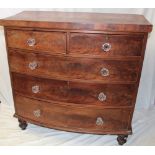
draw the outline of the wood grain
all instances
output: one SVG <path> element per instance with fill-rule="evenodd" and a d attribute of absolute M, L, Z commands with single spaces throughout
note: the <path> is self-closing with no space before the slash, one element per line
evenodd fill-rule
<path fill-rule="evenodd" d="M 103 55 L 108 57 L 111 56 L 140 56 L 141 54 L 143 39 L 143 35 L 116 35 L 100 34 L 96 34 L 78 33 L 71 33 L 70 36 L 70 42 L 69 53 L 74 54 L 79 54 L 101 55 L 101 56 Z M 109 43 L 111 45 L 111 49 L 109 51 L 105 52 L 102 48 L 102 47 L 105 43 Z"/>
<path fill-rule="evenodd" d="M 143 15 L 122 14 L 101 13 L 91 13 L 69 12 L 39 11 L 25 11 L 13 16 L 5 19 L 1 19 L 0 21 L 0 25 L 8 26 L 25 27 L 33 27 L 44 28 L 55 29 L 59 29 L 86 30 L 94 30 L 111 31 L 116 32 L 114 31 L 139 32 L 150 32 L 152 29 L 152 25 L 145 19 Z"/>
<path fill-rule="evenodd" d="M 122 145 L 122 138 L 132 133 L 131 123 L 135 105 L 144 57 L 148 33 L 152 31 L 152 25 L 141 15 L 110 14 L 92 13 L 76 13 L 54 12 L 29 12 L 23 12 L 15 16 L 0 20 L 0 25 L 5 25 L 5 34 L 8 56 L 9 66 L 13 92 L 16 115 L 20 121 L 20 128 L 25 129 L 28 122 L 51 128 L 76 132 L 99 134 L 119 134 L 118 141 Z M 102 45 L 108 42 L 112 48 L 107 52 L 103 52 Z M 34 38 L 36 42 L 32 47 L 27 45 L 28 38 Z M 102 76 L 100 70 L 104 68 L 108 69 L 110 75 L 106 76 Z M 106 94 L 106 99 L 101 102 L 98 97 L 100 93 Z M 32 86 L 39 86 L 39 90 L 36 94 L 32 90 Z M 96 125 L 97 118 L 103 120 L 102 125 Z M 37 64 L 32 70 L 33 61 Z M 125 138 L 123 142 L 127 142 Z"/>
<path fill-rule="evenodd" d="M 8 43 L 8 47 L 23 49 L 33 50 L 40 51 L 46 51 L 49 53 L 66 53 L 66 34 L 62 32 L 53 32 L 35 31 L 29 31 L 11 30 L 7 30 L 6 33 L 7 33 Z M 28 40 L 29 39 L 35 39 L 35 43 L 36 42 L 34 46 L 29 46 L 27 42 Z"/>
<path fill-rule="evenodd" d="M 14 91 L 20 94 L 37 99 L 42 100 L 49 101 L 47 102 L 55 101 L 68 103 L 75 104 L 88 105 L 103 106 L 131 106 L 135 87 L 134 85 L 124 85 L 118 84 L 120 85 L 104 84 L 86 84 L 75 82 L 71 82 L 55 80 L 51 80 L 43 78 L 36 78 L 31 76 L 27 76 L 20 74 L 13 73 L 13 87 Z M 100 93 L 104 93 L 106 96 L 106 100 L 101 102 L 98 98 L 98 97 Z M 32 87 L 37 85 L 38 87 L 39 85 L 39 92 L 37 93 L 33 93 L 32 91 Z"/>
<path fill-rule="evenodd" d="M 42 102 L 28 98 L 17 95 L 15 95 L 15 99 L 17 107 L 17 112 L 16 110 L 17 115 L 22 116 L 28 119 L 40 122 L 41 124 L 45 124 L 49 126 L 50 127 L 55 127 L 71 130 L 77 132 L 99 133 L 100 134 L 109 131 L 113 132 L 115 130 L 128 130 L 128 120 L 131 109 L 95 109 L 87 108 L 87 110 L 86 111 L 83 105 L 80 109 L 74 106 L 61 106 L 57 104 L 50 104 L 47 102 Z M 96 125 L 96 121 L 98 117 L 102 118 L 104 122 L 103 125 Z M 33 112 L 37 110 L 40 110 L 40 117 L 35 117 Z"/>
<path fill-rule="evenodd" d="M 139 68 L 139 61 L 121 61 L 98 59 L 78 58 L 66 57 L 56 56 L 44 55 L 32 53 L 19 52 L 10 50 L 9 52 L 10 56 L 10 63 L 11 71 L 19 73 L 24 73 L 29 75 L 42 76 L 50 78 L 59 79 L 61 79 L 60 78 L 65 80 L 76 79 L 80 80 L 81 79 L 86 81 L 88 80 L 93 82 L 97 81 L 105 83 L 118 82 L 136 82 L 137 80 L 138 73 L 137 72 Z M 109 71 L 109 76 L 105 76 L 105 77 L 101 75 L 101 69 L 106 67 Z M 36 69 L 32 70 L 29 67 L 29 63 L 33 62 L 37 62 L 38 66 Z"/>

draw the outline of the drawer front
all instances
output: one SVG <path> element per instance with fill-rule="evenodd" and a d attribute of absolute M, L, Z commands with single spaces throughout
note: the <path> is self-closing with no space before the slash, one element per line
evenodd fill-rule
<path fill-rule="evenodd" d="M 103 133 L 107 131 L 127 130 L 129 121 L 129 118 L 131 113 L 131 109 L 105 109 L 85 108 L 84 106 L 80 107 L 73 106 L 69 106 L 47 103 L 49 102 L 43 102 L 20 96 L 16 95 L 15 96 L 16 111 L 17 115 L 18 115 L 37 122 L 52 128 L 66 129 L 71 131 L 82 132 L 99 133 Z"/>
<path fill-rule="evenodd" d="M 22 52 L 17 52 L 11 51 L 9 52 L 10 56 L 10 63 L 11 71 L 33 75 L 38 75 L 38 76 L 54 78 L 54 79 L 59 78 L 57 79 L 71 80 L 75 79 L 76 80 L 83 80 L 87 81 L 89 80 L 95 82 L 106 82 L 104 83 L 111 82 L 136 82 L 139 68 L 139 61 L 135 60 L 131 61 L 115 60 L 91 59 L 85 58 L 79 58 L 63 57 L 44 55 L 35 54 L 33 53 L 29 54 Z"/>
<path fill-rule="evenodd" d="M 93 34 L 75 33 L 71 33 L 70 36 L 70 46 L 69 50 L 71 54 L 84 54 L 108 56 L 140 56 L 141 54 L 142 47 L 143 41 L 143 35 L 115 35 Z"/>
<path fill-rule="evenodd" d="M 13 73 L 12 75 L 14 91 L 23 95 L 36 98 L 37 99 L 41 99 L 49 101 L 54 101 L 70 103 L 75 104 L 94 105 L 99 106 L 128 106 L 132 105 L 132 102 L 135 90 L 136 90 L 134 85 L 121 85 L 113 84 L 115 85 L 109 84 L 90 84 L 74 82 L 70 82 L 54 80 L 45 79 L 41 78 L 37 78 L 30 76 L 26 76 L 19 74 Z"/>
<path fill-rule="evenodd" d="M 15 48 L 24 49 L 33 50 L 42 51 L 40 52 L 46 51 L 50 53 L 66 53 L 66 34 L 62 32 L 50 32 L 34 31 L 30 31 L 12 30 L 7 30 L 7 35 L 8 47 Z"/>

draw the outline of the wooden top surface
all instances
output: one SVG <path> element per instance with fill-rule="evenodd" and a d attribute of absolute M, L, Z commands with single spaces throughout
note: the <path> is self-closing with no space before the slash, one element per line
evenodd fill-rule
<path fill-rule="evenodd" d="M 100 13 L 96 13 L 64 12 L 44 11 L 24 11 L 14 16 L 3 19 L 0 19 L 0 25 L 6 26 L 23 27 L 27 27 L 48 28 L 60 29 L 79 30 L 91 30 L 112 31 L 120 31 L 139 32 L 150 32 L 152 29 L 152 25 L 147 21 L 143 15 L 125 14 L 118 14 Z"/>

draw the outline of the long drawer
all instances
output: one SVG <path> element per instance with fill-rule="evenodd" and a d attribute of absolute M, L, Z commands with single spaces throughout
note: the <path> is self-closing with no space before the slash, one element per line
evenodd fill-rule
<path fill-rule="evenodd" d="M 73 80 L 82 80 L 87 81 L 107 83 L 116 82 L 125 82 L 123 83 L 132 82 L 136 82 L 137 80 L 139 70 L 139 66 L 140 64 L 138 60 L 111 60 L 84 58 L 67 57 L 56 56 L 37 54 L 33 53 L 19 52 L 10 50 L 9 52 L 10 60 L 10 65 L 11 71 L 21 73 L 26 73 L 24 74 L 39 76 L 52 78 L 56 79 Z"/>
<path fill-rule="evenodd" d="M 35 31 L 31 31 L 13 30 L 7 30 L 7 35 L 8 47 L 15 48 L 31 50 L 35 50 L 38 51 L 52 53 L 50 54 L 57 53 L 66 53 L 66 33 L 62 32 L 53 32 Z"/>
<path fill-rule="evenodd" d="M 135 34 L 129 35 L 131 34 L 125 35 L 119 35 L 101 34 L 95 34 L 77 33 L 70 33 L 69 52 L 72 54 L 82 54 L 91 55 L 110 56 L 141 56 L 142 47 L 144 35 Z"/>
<path fill-rule="evenodd" d="M 128 130 L 129 121 L 129 117 L 131 112 L 131 109 L 104 109 L 86 108 L 84 106 L 80 107 L 62 105 L 54 104 L 50 104 L 46 102 L 43 102 L 20 96 L 15 94 L 16 109 L 16 113 L 17 115 L 25 118 L 25 119 L 34 121 L 39 123 L 40 124 L 45 125 L 48 127 L 61 129 L 65 129 L 70 131 L 83 132 L 96 133 L 100 133 L 118 131 Z"/>
<path fill-rule="evenodd" d="M 31 77 L 33 76 L 27 76 L 20 74 L 13 73 L 12 75 L 13 83 L 13 87 L 14 91 L 21 94 L 26 96 L 49 101 L 49 102 L 54 101 L 70 103 L 75 104 L 87 105 L 106 106 L 132 106 L 133 96 L 135 92 L 135 87 L 134 85 L 124 84 L 123 85 L 119 84 L 95 84 L 83 83 L 64 81 L 53 80 L 41 78 Z"/>

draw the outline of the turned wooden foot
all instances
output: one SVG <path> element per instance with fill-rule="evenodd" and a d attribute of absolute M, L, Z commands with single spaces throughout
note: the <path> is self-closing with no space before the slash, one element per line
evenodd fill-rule
<path fill-rule="evenodd" d="M 25 130 L 27 126 L 28 125 L 26 121 L 19 119 L 18 118 L 19 126 L 22 130 Z"/>
<path fill-rule="evenodd" d="M 127 141 L 127 139 L 128 135 L 118 135 L 117 140 L 119 145 L 122 145 L 126 143 Z"/>

